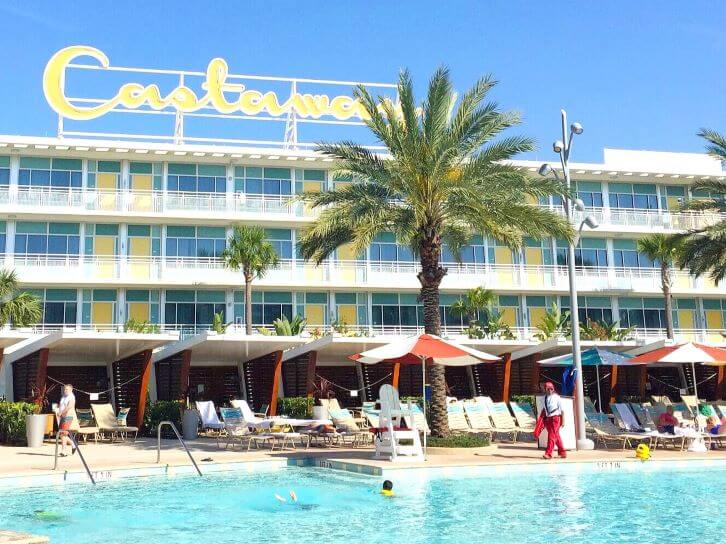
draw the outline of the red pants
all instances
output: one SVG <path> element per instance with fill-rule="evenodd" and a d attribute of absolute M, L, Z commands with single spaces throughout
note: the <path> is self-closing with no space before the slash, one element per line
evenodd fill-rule
<path fill-rule="evenodd" d="M 566 456 L 566 451 L 559 433 L 561 422 L 561 416 L 552 416 L 550 417 L 545 417 L 545 428 L 548 434 L 547 443 L 545 454 L 547 456 L 552 456 L 555 445 L 557 446 L 558 454 L 561 456 Z"/>

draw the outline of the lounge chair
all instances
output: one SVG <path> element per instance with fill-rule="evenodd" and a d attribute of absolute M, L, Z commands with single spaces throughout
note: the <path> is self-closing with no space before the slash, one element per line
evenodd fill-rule
<path fill-rule="evenodd" d="M 716 410 L 717 415 L 720 415 L 720 417 L 726 417 L 726 403 L 722 403 L 721 402 L 717 403 L 713 403 L 714 406 Z"/>
<path fill-rule="evenodd" d="M 275 437 L 267 433 L 252 433 L 242 416 L 241 409 L 221 407 L 220 412 L 222 417 L 226 439 L 225 450 L 236 440 L 242 445 L 246 442 L 248 452 L 253 442 L 257 448 L 260 443 L 270 442 L 274 446 Z"/>
<path fill-rule="evenodd" d="M 82 436 L 85 443 L 89 436 L 93 438 L 95 443 L 97 443 L 100 430 L 96 425 L 94 419 L 92 409 L 76 409 L 76 415 L 77 417 L 72 428 L 78 435 Z"/>
<path fill-rule="evenodd" d="M 112 440 L 117 436 L 125 439 L 129 433 L 134 433 L 134 442 L 138 434 L 138 428 L 133 426 L 124 425 L 120 425 L 116 414 L 111 403 L 106 404 L 91 404 L 91 409 L 98 428 L 100 433 L 104 434 L 108 433 Z"/>
<path fill-rule="evenodd" d="M 352 447 L 365 445 L 369 443 L 369 439 L 371 435 L 367 428 L 363 430 L 360 426 L 349 409 L 330 409 L 329 413 L 339 439 L 345 444 L 346 439 L 350 439 Z"/>
<path fill-rule="evenodd" d="M 493 403 L 490 407 L 490 416 L 492 423 L 494 433 L 512 437 L 512 442 L 516 442 L 519 429 L 505 402 L 499 402 L 497 403 Z"/>
<path fill-rule="evenodd" d="M 469 423 L 470 432 L 487 436 L 491 441 L 493 429 L 489 415 L 489 411 L 487 407 L 484 403 L 473 401 L 464 401 L 463 404 L 465 413 Z"/>
<path fill-rule="evenodd" d="M 610 405 L 613 414 L 619 426 L 626 431 L 631 432 L 643 432 L 647 430 L 655 430 L 653 429 L 647 429 L 641 425 L 631 408 L 627 403 L 614 403 Z"/>
<path fill-rule="evenodd" d="M 366 419 L 367 423 L 370 427 L 379 427 L 380 409 L 376 408 L 376 402 L 364 402 L 362 408 L 362 416 Z"/>
<path fill-rule="evenodd" d="M 525 404 L 521 404 L 517 402 L 510 402 L 509 405 L 512 413 L 519 428 L 521 433 L 533 433 L 536 425 L 536 421 L 537 421 L 531 406 L 527 403 Z"/>
<path fill-rule="evenodd" d="M 388 457 L 392 462 L 401 456 L 411 459 L 423 460 L 423 453 L 419 433 L 415 426 L 412 412 L 402 408 L 397 391 L 394 387 L 388 384 L 383 384 L 380 389 L 379 393 L 381 405 L 379 427 L 371 430 L 375 433 L 374 440 L 376 451 L 375 458 Z M 414 423 L 411 428 L 402 427 L 403 419 L 408 415 Z"/>
<path fill-rule="evenodd" d="M 682 404 L 686 406 L 689 412 L 693 417 L 699 413 L 699 401 L 695 395 L 681 395 L 681 400 Z"/>
<path fill-rule="evenodd" d="M 633 442 L 647 442 L 651 447 L 656 437 L 651 434 L 641 433 L 629 433 L 623 431 L 607 419 L 593 419 L 588 421 L 597 441 L 604 445 L 607 450 L 608 444 L 617 443 L 624 450 L 628 447 L 632 446 Z"/>
<path fill-rule="evenodd" d="M 471 428 L 466 417 L 463 403 L 455 402 L 447 404 L 447 414 L 449 430 L 455 432 L 469 432 Z"/>
<path fill-rule="evenodd" d="M 200 418 L 202 431 L 205 432 L 211 431 L 219 434 L 225 427 L 223 423 L 218 418 L 215 406 L 213 401 L 196 401 L 195 405 Z"/>
<path fill-rule="evenodd" d="M 249 427 L 259 429 L 270 429 L 274 422 L 274 420 L 267 418 L 261 418 L 254 414 L 252 410 L 249 406 L 246 400 L 236 399 L 230 402 L 231 406 L 240 410 L 245 421 Z"/>

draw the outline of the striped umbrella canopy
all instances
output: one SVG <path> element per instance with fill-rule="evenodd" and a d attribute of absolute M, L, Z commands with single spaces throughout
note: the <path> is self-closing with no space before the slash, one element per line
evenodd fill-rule
<path fill-rule="evenodd" d="M 726 365 L 726 349 L 697 343 L 688 342 L 687 343 L 663 347 L 640 355 L 631 359 L 628 363 L 643 364 L 667 363 L 676 364 L 700 363 L 711 366 L 722 366 Z"/>
<path fill-rule="evenodd" d="M 631 360 L 631 356 L 606 350 L 601 348 L 596 347 L 581 352 L 581 360 L 583 366 L 616 366 L 628 364 Z M 537 362 L 542 365 L 553 366 L 572 366 L 574 362 L 573 354 L 567 354 L 540 360 Z"/>
<path fill-rule="evenodd" d="M 437 364 L 445 366 L 466 366 L 478 364 L 482 362 L 491 362 L 500 361 L 499 357 L 428 334 L 421 334 L 362 352 L 348 357 L 354 361 L 366 364 L 374 364 L 382 362 L 388 362 L 404 364 Z"/>
<path fill-rule="evenodd" d="M 446 366 L 466 366 L 478 364 L 484 362 L 493 362 L 500 361 L 499 357 L 428 334 L 421 334 L 375 348 L 350 356 L 351 360 L 365 364 L 376 364 L 382 362 L 389 362 L 403 364 L 420 364 L 422 368 L 422 391 L 425 391 L 426 373 L 426 364 L 436 364 Z M 423 448 L 426 456 L 427 440 L 426 433 L 424 433 Z M 424 401 L 423 406 L 424 417 L 426 417 L 426 404 Z"/>

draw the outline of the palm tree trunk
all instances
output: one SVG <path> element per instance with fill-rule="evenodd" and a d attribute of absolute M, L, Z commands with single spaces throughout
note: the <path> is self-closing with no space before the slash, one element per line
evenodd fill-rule
<path fill-rule="evenodd" d="M 661 266 L 661 270 L 662 290 L 664 295 L 665 303 L 666 332 L 667 338 L 672 340 L 674 337 L 674 331 L 672 309 L 672 301 L 671 290 L 672 282 L 670 269 L 668 263 L 662 261 Z"/>
<path fill-rule="evenodd" d="M 252 335 L 253 331 L 252 326 L 252 287 L 252 278 L 250 274 L 245 274 L 245 317 L 246 335 Z"/>
<path fill-rule="evenodd" d="M 423 306 L 424 326 L 426 334 L 441 335 L 441 325 L 439 305 L 439 287 L 446 270 L 440 266 L 441 241 L 439 237 L 433 237 L 421 244 L 420 258 L 421 270 L 418 275 L 421 285 L 420 296 Z M 447 436 L 449 432 L 446 404 L 446 394 L 445 371 L 444 367 L 439 365 L 432 365 L 427 372 L 431 388 L 431 396 L 429 404 L 429 411 L 431 422 L 431 431 L 433 436 Z"/>

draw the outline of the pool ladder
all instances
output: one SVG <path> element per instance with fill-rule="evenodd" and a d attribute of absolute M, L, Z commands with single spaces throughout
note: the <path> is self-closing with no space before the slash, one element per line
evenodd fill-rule
<path fill-rule="evenodd" d="M 85 470 L 89 478 L 94 486 L 96 482 L 91 472 L 79 446 L 77 442 L 75 437 L 75 433 L 71 431 L 58 431 L 56 434 L 55 444 L 54 465 L 53 470 L 56 470 L 58 465 L 58 451 L 59 439 L 62 433 L 66 433 L 73 445 L 81 460 Z"/>
<path fill-rule="evenodd" d="M 203 475 L 192 455 L 173 422 L 169 421 L 163 421 L 159 423 L 157 430 L 157 457 L 156 464 L 160 463 L 161 457 L 161 430 L 163 426 L 167 425 L 171 427 L 180 443 L 183 447 L 199 476 Z"/>

